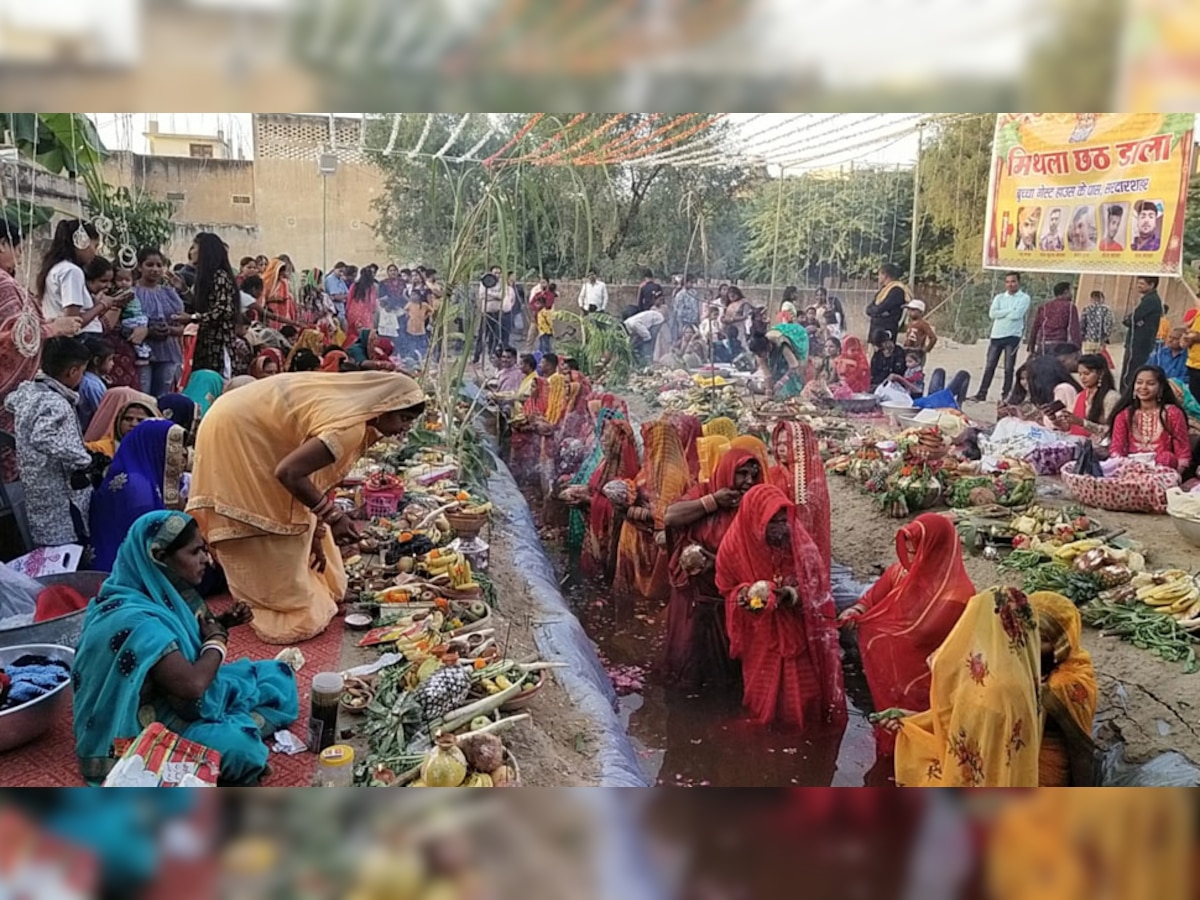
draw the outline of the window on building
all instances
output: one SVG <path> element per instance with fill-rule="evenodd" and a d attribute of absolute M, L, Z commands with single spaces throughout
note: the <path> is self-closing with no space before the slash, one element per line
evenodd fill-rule
<path fill-rule="evenodd" d="M 199 143 L 193 143 L 189 145 L 189 154 L 191 158 L 209 159 L 213 158 L 213 147 L 211 144 Z"/>
<path fill-rule="evenodd" d="M 233 194 L 231 199 L 233 204 L 238 205 L 247 205 L 251 203 L 251 196 L 246 194 Z"/>
<path fill-rule="evenodd" d="M 185 200 L 186 196 L 184 192 L 170 192 L 166 192 L 166 200 L 172 202 L 181 202 Z"/>

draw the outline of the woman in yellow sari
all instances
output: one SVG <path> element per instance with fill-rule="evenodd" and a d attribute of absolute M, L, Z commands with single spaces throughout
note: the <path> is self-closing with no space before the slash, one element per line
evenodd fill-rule
<path fill-rule="evenodd" d="M 357 541 L 357 528 L 327 497 L 371 444 L 383 436 L 403 436 L 424 409 L 424 393 L 414 380 L 396 372 L 296 373 L 264 379 L 219 398 L 202 422 L 197 439 L 195 468 L 188 505 L 225 572 L 232 595 L 252 606 L 254 631 L 267 643 L 291 643 L 310 639 L 325 630 L 348 583 L 337 547 Z"/>
<path fill-rule="evenodd" d="M 1040 640 L 1034 608 L 1024 594 L 1012 588 L 995 588 L 972 597 L 942 646 L 930 656 L 931 680 L 929 710 L 911 715 L 892 709 L 872 717 L 896 733 L 895 772 L 898 786 L 982 787 L 1037 787 L 1043 716 L 1038 703 Z"/>
<path fill-rule="evenodd" d="M 665 550 L 665 512 L 670 505 L 684 496 L 692 485 L 685 453 L 674 425 L 663 418 L 643 424 L 644 463 L 635 484 L 626 486 L 628 503 L 622 504 L 610 497 L 615 506 L 625 506 L 624 521 L 620 534 L 614 587 L 664 602 L 669 598 L 670 586 L 668 567 L 669 555 Z"/>
<path fill-rule="evenodd" d="M 723 437 L 731 441 L 738 436 L 738 432 L 735 422 L 731 419 L 727 417 L 717 417 L 704 424 L 703 429 L 703 436 L 708 437 L 716 436 Z"/>
<path fill-rule="evenodd" d="M 1081 646 L 1081 619 L 1077 608 L 1068 598 L 1053 592 L 1037 592 L 1028 596 L 1037 616 L 1041 642 L 1041 668 L 1043 720 L 1043 735 L 1039 757 L 1039 785 L 1043 787 L 1090 786 L 1095 783 L 1095 751 L 1091 736 L 1098 695 L 1095 673 L 1090 656 Z"/>

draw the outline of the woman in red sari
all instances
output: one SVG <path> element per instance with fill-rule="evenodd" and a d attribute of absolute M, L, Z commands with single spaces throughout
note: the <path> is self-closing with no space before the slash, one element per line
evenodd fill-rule
<path fill-rule="evenodd" d="M 830 500 L 824 465 L 820 457 L 818 444 L 814 431 L 808 424 L 794 421 L 781 421 L 775 427 L 772 438 L 773 451 L 778 464 L 770 470 L 770 482 L 780 488 L 797 507 L 797 513 L 803 526 L 815 543 L 823 560 L 832 561 Z"/>
<path fill-rule="evenodd" d="M 978 592 L 965 571 L 959 537 L 954 525 L 944 516 L 926 512 L 900 529 L 896 536 L 896 550 L 899 562 L 891 566 L 867 593 L 839 616 L 839 625 L 856 629 L 864 671 L 876 711 L 897 708 L 918 712 L 928 709 L 930 690 L 929 656 L 941 645 L 958 620 L 968 600 Z M 895 735 L 884 729 L 875 730 L 881 751 L 892 752 Z"/>
<path fill-rule="evenodd" d="M 720 546 L 737 513 L 739 503 L 746 491 L 763 480 L 765 469 L 754 453 L 746 449 L 731 448 L 724 453 L 709 481 L 693 488 L 665 512 L 665 523 L 668 531 L 669 567 L 671 593 L 667 614 L 666 666 L 669 679 L 689 689 L 703 687 L 706 683 L 725 686 L 737 683 L 739 668 L 729 655 L 729 642 L 725 620 L 725 603 L 715 583 L 714 563 Z"/>
<path fill-rule="evenodd" d="M 844 724 L 847 714 L 834 605 L 830 591 L 829 560 L 823 558 L 802 524 L 795 505 L 777 486 L 765 484 L 752 487 L 740 501 L 738 513 L 720 546 L 716 566 L 716 583 L 726 600 L 726 618 L 732 658 L 742 659 L 743 703 L 758 723 L 779 722 L 808 728 Z"/>
<path fill-rule="evenodd" d="M 832 363 L 841 383 L 854 393 L 864 393 L 870 391 L 870 364 L 865 353 L 862 342 L 859 338 L 851 336 L 843 339 L 841 355 Z"/>
<path fill-rule="evenodd" d="M 614 525 L 614 506 L 603 491 L 606 485 L 614 481 L 632 482 L 637 477 L 640 467 L 636 442 L 633 431 L 625 417 L 617 417 L 605 422 L 601 435 L 603 460 L 588 480 L 589 501 L 587 529 L 585 533 L 581 563 L 584 573 L 593 577 L 604 575 L 608 569 Z"/>
<path fill-rule="evenodd" d="M 586 442 L 592 438 L 594 427 L 594 420 L 589 407 L 591 396 L 591 386 L 589 381 L 580 370 L 577 362 L 573 358 L 563 357 L 560 361 L 559 373 L 566 381 L 567 396 L 566 406 L 558 436 L 560 443 L 568 439 L 577 439 Z"/>
<path fill-rule="evenodd" d="M 686 493 L 692 484 L 685 455 L 675 426 L 664 418 L 643 424 L 644 463 L 635 484 L 627 487 L 626 499 L 630 501 L 625 510 L 625 519 L 620 536 L 614 588 L 665 602 L 669 596 L 668 556 L 663 549 L 665 542 L 664 519 L 667 508 Z"/>
<path fill-rule="evenodd" d="M 548 408 L 549 392 L 548 380 L 535 372 L 528 377 L 529 393 L 522 404 L 520 418 L 514 415 L 511 421 L 512 428 L 509 463 L 518 482 L 527 483 L 537 475 L 540 465 L 543 437 L 541 430 L 546 426 L 545 417 Z"/>

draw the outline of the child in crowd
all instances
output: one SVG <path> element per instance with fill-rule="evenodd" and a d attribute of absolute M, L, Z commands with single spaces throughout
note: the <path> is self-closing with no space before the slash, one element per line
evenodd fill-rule
<path fill-rule="evenodd" d="M 553 317 L 552 313 L 554 304 L 557 299 L 557 283 L 549 283 L 540 295 L 540 307 L 536 316 L 536 324 L 538 335 L 536 349 L 539 354 L 553 353 Z"/>
<path fill-rule="evenodd" d="M 905 355 L 897 348 L 892 334 L 884 329 L 874 332 L 871 343 L 876 348 L 870 363 L 870 386 L 872 390 L 890 380 L 890 376 L 895 375 L 902 376 L 906 370 Z"/>
<path fill-rule="evenodd" d="M 92 488 L 90 474 L 92 458 L 85 446 L 76 411 L 79 388 L 93 354 L 83 341 L 72 337 L 54 337 L 45 341 L 42 346 L 41 369 L 32 380 L 22 383 L 5 400 L 6 409 L 14 415 L 16 446 L 32 539 L 35 547 L 51 547 L 74 543 L 86 544 L 88 515 Z"/>
<path fill-rule="evenodd" d="M 925 387 L 925 374 L 923 370 L 926 356 L 922 350 L 910 349 L 904 353 L 905 363 L 905 370 L 903 375 L 891 374 L 888 380 L 903 387 L 914 399 L 924 397 Z"/>
<path fill-rule="evenodd" d="M 86 335 L 83 339 L 91 355 L 88 365 L 78 388 L 79 400 L 76 409 L 80 425 L 81 433 L 86 431 L 108 387 L 106 380 L 114 365 L 114 349 L 101 335 Z"/>
<path fill-rule="evenodd" d="M 230 353 L 231 377 L 235 377 L 249 374 L 249 370 L 254 358 L 254 351 L 248 339 L 248 335 L 250 328 L 250 321 L 245 313 L 238 313 L 235 322 L 235 334 Z"/>
<path fill-rule="evenodd" d="M 422 360 L 429 349 L 429 337 L 427 331 L 427 324 L 432 311 L 429 293 L 422 285 L 410 289 L 404 309 L 406 319 L 404 356 Z"/>

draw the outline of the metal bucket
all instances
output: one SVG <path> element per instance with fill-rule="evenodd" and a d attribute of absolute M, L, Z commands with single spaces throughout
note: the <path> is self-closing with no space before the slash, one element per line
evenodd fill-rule
<path fill-rule="evenodd" d="M 52 690 L 40 697 L 0 713 L 0 753 L 19 747 L 40 737 L 50 729 L 61 712 L 70 705 L 72 694 L 72 680 L 68 678 Z M 33 644 L 0 648 L 0 669 L 27 654 L 41 655 L 73 665 L 75 653 L 73 648 L 46 644 Z"/>
<path fill-rule="evenodd" d="M 0 630 L 0 649 L 16 645 L 35 644 L 52 644 L 76 648 L 81 634 L 86 610 L 79 610 L 60 617 L 15 628 Z M 89 600 L 97 594 L 108 573 L 93 571 L 78 572 L 44 576 L 34 580 L 45 586 L 66 586 L 74 589 Z"/>

